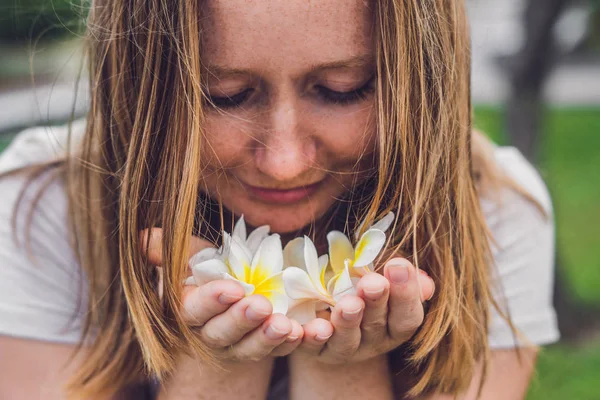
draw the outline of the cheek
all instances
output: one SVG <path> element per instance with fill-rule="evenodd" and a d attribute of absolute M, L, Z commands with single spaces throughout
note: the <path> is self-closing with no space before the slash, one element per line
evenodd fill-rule
<path fill-rule="evenodd" d="M 318 136 L 320 140 L 335 159 L 354 162 L 362 156 L 371 154 L 375 151 L 376 135 L 375 120 L 373 107 L 367 106 L 351 112 L 345 112 L 341 111 L 328 113 L 322 120 L 318 128 Z"/>
<path fill-rule="evenodd" d="M 251 146 L 253 141 L 250 131 L 245 124 L 232 118 L 216 115 L 207 115 L 205 120 L 203 133 L 204 143 L 202 150 L 203 165 L 223 167 L 233 167 L 238 166 L 244 163 L 244 154 L 246 154 Z"/>

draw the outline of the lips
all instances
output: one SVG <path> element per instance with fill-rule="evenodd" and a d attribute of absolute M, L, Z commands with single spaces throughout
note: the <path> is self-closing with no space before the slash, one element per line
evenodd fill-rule
<path fill-rule="evenodd" d="M 276 204 L 291 204 L 303 201 L 309 199 L 319 188 L 323 184 L 323 180 L 312 184 L 287 189 L 276 189 L 254 186 L 246 184 L 243 184 L 247 190 L 251 197 L 264 202 Z"/>

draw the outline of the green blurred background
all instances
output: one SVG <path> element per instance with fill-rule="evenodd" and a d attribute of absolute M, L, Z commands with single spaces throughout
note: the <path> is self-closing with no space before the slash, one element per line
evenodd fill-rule
<path fill-rule="evenodd" d="M 600 1 L 536 0 L 467 0 L 473 29 L 475 125 L 499 143 L 516 145 L 537 165 L 549 187 L 553 198 L 557 228 L 557 309 L 564 340 L 542 350 L 528 400 L 600 400 L 600 95 Z M 88 3 L 65 0 L 0 0 L 0 151 L 8 144 L 15 133 L 28 126 L 66 121 L 73 108 L 79 117 L 86 113 L 85 93 L 76 100 L 73 94 L 73 83 L 81 68 L 81 34 Z M 555 16 L 548 10 L 545 21 L 539 16 L 555 5 Z M 548 40 L 539 40 L 543 33 Z"/>

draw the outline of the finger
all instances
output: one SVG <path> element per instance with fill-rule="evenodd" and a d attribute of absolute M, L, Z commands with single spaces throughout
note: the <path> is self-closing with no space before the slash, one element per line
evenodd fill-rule
<path fill-rule="evenodd" d="M 302 343 L 302 339 L 304 334 L 304 330 L 300 324 L 295 320 L 291 320 L 292 330 L 284 342 L 274 349 L 271 354 L 274 356 L 284 356 L 289 355 L 293 351 Z"/>
<path fill-rule="evenodd" d="M 238 360 L 255 361 L 261 360 L 270 354 L 273 350 L 286 341 L 287 337 L 292 333 L 292 322 L 282 314 L 273 314 L 258 328 L 252 331 L 236 344 L 231 347 L 229 355 Z"/>
<path fill-rule="evenodd" d="M 249 332 L 262 324 L 265 320 L 272 312 L 272 305 L 264 296 L 258 295 L 252 295 L 241 300 L 234 304 L 225 312 L 216 316 L 210 320 L 201 328 L 200 333 L 202 340 L 209 346 L 215 348 L 220 348 L 232 345 L 239 341 Z"/>
<path fill-rule="evenodd" d="M 140 238 L 143 254 L 148 254 L 148 261 L 154 265 L 163 265 L 162 246 L 163 237 L 161 228 L 152 228 L 143 230 L 140 233 Z M 212 243 L 195 236 L 192 236 L 190 240 L 189 251 L 189 258 L 201 250 L 208 247 L 215 247 Z"/>
<path fill-rule="evenodd" d="M 418 279 L 421 290 L 421 301 L 423 302 L 428 301 L 432 299 L 435 293 L 435 286 L 434 282 L 424 270 L 419 269 Z"/>
<path fill-rule="evenodd" d="M 231 305 L 244 298 L 245 294 L 243 287 L 239 284 L 232 280 L 217 280 L 205 284 L 201 286 L 188 286 L 184 287 L 182 296 L 184 309 L 183 316 L 185 321 L 194 326 L 201 326 L 217 315 L 226 311 Z"/>
<path fill-rule="evenodd" d="M 364 299 L 365 307 L 361 325 L 362 336 L 362 340 L 372 343 L 378 343 L 385 339 L 387 335 L 388 302 L 390 290 L 390 281 L 380 274 L 376 273 L 368 273 L 360 279 L 357 285 L 357 295 Z"/>
<path fill-rule="evenodd" d="M 413 335 L 416 330 L 423 322 L 424 312 L 422 304 L 417 270 L 408 260 L 400 258 L 396 258 L 389 261 L 384 268 L 384 274 L 390 281 L 390 293 L 388 317 L 388 331 L 391 337 L 396 339 L 407 340 Z"/>
<path fill-rule="evenodd" d="M 361 332 L 360 327 L 365 307 L 365 303 L 359 296 L 348 295 L 343 297 L 338 301 L 331 314 L 331 322 L 334 328 L 334 333 L 328 341 L 322 353 L 324 356 L 336 358 L 341 360 L 352 356 L 358 349 L 361 342 Z"/>
<path fill-rule="evenodd" d="M 334 330 L 333 325 L 327 320 L 320 318 L 316 318 L 303 326 L 304 330 L 304 334 L 302 342 L 299 347 L 302 351 L 311 354 L 316 355 L 320 354 L 327 342 L 333 334 Z"/>

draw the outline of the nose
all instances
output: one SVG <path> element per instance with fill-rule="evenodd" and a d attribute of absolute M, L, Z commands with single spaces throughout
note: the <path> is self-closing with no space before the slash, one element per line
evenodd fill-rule
<path fill-rule="evenodd" d="M 298 178 L 302 178 L 310 170 L 315 158 L 316 146 L 314 138 L 308 132 L 303 132 L 299 110 L 293 100 L 281 101 L 270 110 L 267 117 L 268 121 L 266 130 L 256 151 L 255 159 L 258 170 L 271 179 L 280 182 L 292 182 Z"/>

